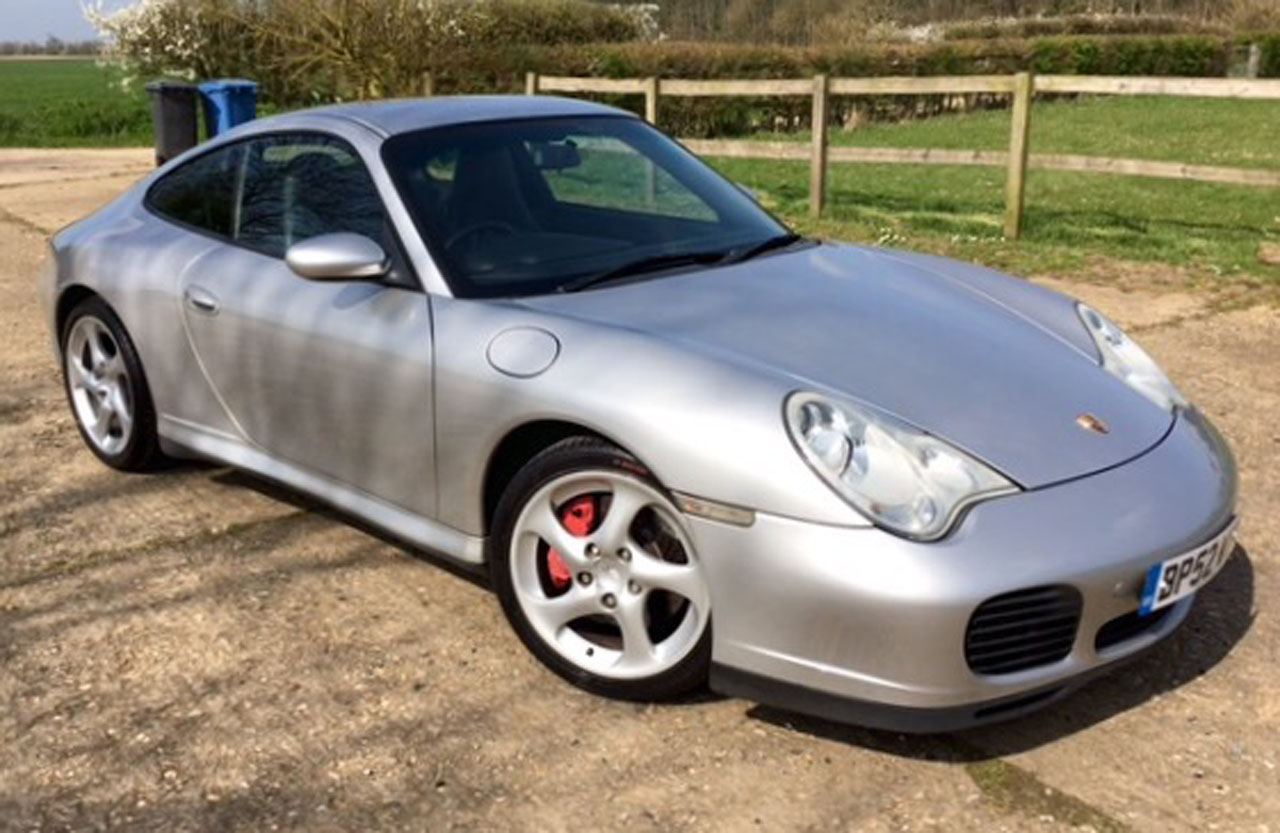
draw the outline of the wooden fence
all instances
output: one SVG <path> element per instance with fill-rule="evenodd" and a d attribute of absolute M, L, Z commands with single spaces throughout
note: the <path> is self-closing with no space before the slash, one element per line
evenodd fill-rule
<path fill-rule="evenodd" d="M 682 143 L 700 155 L 761 159 L 810 161 L 810 215 L 819 218 L 825 203 L 827 162 L 897 163 L 994 166 L 1007 168 L 1004 234 L 1013 240 L 1021 234 L 1027 168 L 1116 174 L 1260 186 L 1280 186 L 1280 170 L 1261 170 L 1079 155 L 1029 153 L 1032 104 L 1036 93 L 1178 96 L 1247 99 L 1280 100 L 1280 80 L 1042 75 L 1031 74 L 968 76 L 841 78 L 721 80 L 638 78 L 622 79 L 549 76 L 527 73 L 526 92 L 531 95 L 545 92 L 635 94 L 645 97 L 645 119 L 656 124 L 662 96 L 801 96 L 812 97 L 812 143 L 684 139 Z M 924 148 L 829 146 L 827 104 L 832 95 L 911 95 L 968 93 L 1004 94 L 1012 96 L 1010 140 L 1007 151 Z"/>

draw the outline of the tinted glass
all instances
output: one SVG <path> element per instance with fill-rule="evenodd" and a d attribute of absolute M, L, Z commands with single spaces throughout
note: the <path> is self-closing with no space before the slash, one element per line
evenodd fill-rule
<path fill-rule="evenodd" d="M 278 258 L 295 242 L 326 233 L 354 232 L 384 243 L 384 212 L 373 181 L 353 149 L 341 140 L 314 134 L 268 136 L 246 141 L 242 193 L 232 235 L 239 243 Z"/>
<path fill-rule="evenodd" d="M 385 143 L 382 155 L 423 236 L 442 267 L 455 294 L 464 297 L 538 294 L 648 258 L 722 252 L 726 254 L 784 233 L 786 229 L 739 190 L 663 134 L 638 119 L 606 116 L 492 122 L 437 128 L 394 137 Z"/>
<path fill-rule="evenodd" d="M 220 235 L 230 236 L 232 232 L 235 196 L 241 150 L 240 146 L 229 146 L 201 156 L 164 176 L 152 187 L 148 195 L 148 203 L 153 210 L 173 220 Z"/>

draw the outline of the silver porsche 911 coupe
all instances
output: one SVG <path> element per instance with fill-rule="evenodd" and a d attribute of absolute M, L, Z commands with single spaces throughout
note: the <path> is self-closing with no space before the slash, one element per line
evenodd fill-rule
<path fill-rule="evenodd" d="M 1233 550 L 1237 470 L 1224 440 L 1140 347 L 1098 311 L 1040 287 L 947 259 L 801 238 L 671 139 L 632 115 L 590 103 L 545 97 L 479 97 L 346 105 L 268 118 L 240 127 L 170 162 L 102 210 L 56 234 L 41 286 L 71 408 L 88 447 L 110 467 L 142 471 L 166 457 L 200 457 L 242 468 L 314 496 L 421 548 L 487 571 L 518 637 L 549 668 L 587 690 L 628 699 L 670 699 L 699 686 L 864 725 L 935 732 L 1013 716 L 1046 704 L 1171 633 Z"/>

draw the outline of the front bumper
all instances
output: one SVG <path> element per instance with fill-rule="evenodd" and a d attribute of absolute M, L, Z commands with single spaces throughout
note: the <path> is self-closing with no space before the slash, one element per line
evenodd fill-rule
<path fill-rule="evenodd" d="M 787 708 L 879 727 L 913 731 L 943 731 L 1009 717 L 1046 704 L 1123 659 L 1132 658 L 1173 631 L 1188 615 L 1192 599 L 1184 599 L 1145 631 L 1100 650 L 1094 640 L 1101 626 L 1136 609 L 1144 571 L 1157 561 L 1192 549 L 1220 532 L 1234 517 L 1237 486 L 1236 465 L 1223 439 L 1200 413 L 1181 412 L 1165 440 L 1138 458 L 1094 475 L 980 504 L 942 541 L 920 544 L 876 529 L 827 526 L 762 514 L 747 528 L 690 517 L 690 528 L 710 581 L 714 619 L 712 688 Z M 966 661 L 964 642 L 969 618 L 984 599 L 1025 588 L 1065 584 L 1077 588 L 1084 599 L 1074 643 L 1064 659 L 1011 674 L 976 674 Z"/>

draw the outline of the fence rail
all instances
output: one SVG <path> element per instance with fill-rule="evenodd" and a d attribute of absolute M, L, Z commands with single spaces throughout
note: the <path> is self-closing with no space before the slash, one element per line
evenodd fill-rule
<path fill-rule="evenodd" d="M 615 79 L 528 75 L 525 89 L 529 95 L 547 92 L 633 94 L 644 95 L 646 120 L 657 123 L 661 97 L 762 96 L 808 96 L 813 100 L 813 127 L 811 143 L 765 141 L 683 139 L 685 145 L 700 155 L 810 162 L 810 215 L 819 218 L 825 203 L 827 162 L 994 166 L 1007 168 L 1004 229 L 1006 238 L 1016 239 L 1021 233 L 1027 169 L 1072 171 L 1270 187 L 1280 186 L 1280 171 L 1197 165 L 1177 162 L 1029 152 L 1033 103 L 1036 93 L 1179 96 L 1280 101 L 1280 80 L 1040 75 L 1020 73 L 1013 75 L 846 78 L 719 80 L 641 78 Z M 1000 94 L 1012 96 L 1009 150 L 830 146 L 826 103 L 832 95 L 916 95 L 975 93 Z"/>

